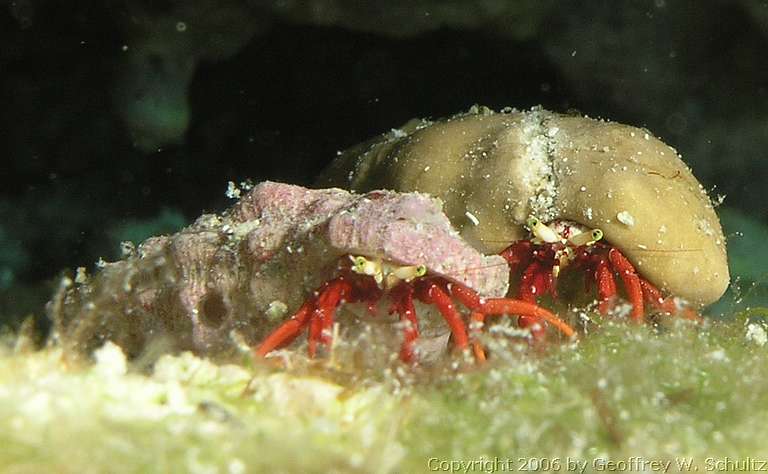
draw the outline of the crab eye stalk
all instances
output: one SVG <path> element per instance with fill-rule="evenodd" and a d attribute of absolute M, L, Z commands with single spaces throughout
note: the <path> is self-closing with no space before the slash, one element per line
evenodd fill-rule
<path fill-rule="evenodd" d="M 595 244 L 595 243 L 603 238 L 603 231 L 600 229 L 593 229 L 589 231 L 576 234 L 569 238 L 568 241 L 571 245 L 578 247 L 579 246 L 590 246 Z"/>
<path fill-rule="evenodd" d="M 527 225 L 533 235 L 538 239 L 544 242 L 551 243 L 562 241 L 562 237 L 553 229 L 545 224 L 538 218 L 532 216 L 527 219 Z"/>
<path fill-rule="evenodd" d="M 374 261 L 369 260 L 362 256 L 349 256 L 353 263 L 352 271 L 359 274 L 373 276 L 380 272 L 380 270 Z"/>
<path fill-rule="evenodd" d="M 416 267 L 415 276 L 417 277 L 421 277 L 427 274 L 427 267 L 424 265 L 419 265 Z"/>
<path fill-rule="evenodd" d="M 409 282 L 415 278 L 423 276 L 427 273 L 427 267 L 424 265 L 419 265 L 417 266 L 409 266 L 397 267 L 392 271 L 392 275 L 398 280 L 403 280 Z"/>

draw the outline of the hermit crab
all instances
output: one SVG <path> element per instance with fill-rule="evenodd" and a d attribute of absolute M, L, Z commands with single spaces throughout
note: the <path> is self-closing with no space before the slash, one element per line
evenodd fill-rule
<path fill-rule="evenodd" d="M 729 282 L 725 242 L 719 222 L 707 193 L 675 151 L 643 129 L 580 116 L 562 115 L 537 108 L 527 111 L 506 109 L 499 113 L 477 105 L 469 111 L 440 121 L 414 120 L 395 130 L 341 153 L 318 180 L 320 186 L 338 186 L 360 192 L 381 188 L 424 192 L 442 199 L 448 216 L 467 241 L 482 252 L 502 254 L 519 280 L 517 297 L 533 303 L 546 293 L 556 294 L 558 276 L 565 267 L 582 270 L 597 288 L 600 312 L 607 313 L 618 292 L 615 275 L 621 280 L 634 319 L 642 319 L 648 303 L 653 309 L 672 314 L 680 309 L 672 296 L 687 300 L 694 309 L 714 302 L 723 294 Z M 519 320 L 524 327 L 534 323 L 525 316 Z"/>
<path fill-rule="evenodd" d="M 417 358 L 420 321 L 416 313 L 415 301 L 435 306 L 447 325 L 457 348 L 468 349 L 470 342 L 465 321 L 457 302 L 479 317 L 509 313 L 520 314 L 551 323 L 569 337 L 574 330 L 552 313 L 529 302 L 504 298 L 508 288 L 508 265 L 502 256 L 484 256 L 463 240 L 442 211 L 440 201 L 426 194 L 383 191 L 355 194 L 339 189 L 313 190 L 283 183 L 262 182 L 249 191 L 223 215 L 205 215 L 175 235 L 150 238 L 119 262 L 104 264 L 98 275 L 89 278 L 84 271 L 63 286 L 50 305 L 56 335 L 73 354 L 87 353 L 110 339 L 131 355 L 143 354 L 152 341 L 162 340 L 176 350 L 186 349 L 206 354 L 220 354 L 248 345 L 259 358 L 287 345 L 303 332 L 308 333 L 308 354 L 313 357 L 319 348 L 333 345 L 336 309 L 344 303 L 360 303 L 374 313 L 381 302 L 389 300 L 388 312 L 398 314 L 402 328 L 401 359 L 411 362 Z M 476 341 L 471 341 L 476 351 L 483 350 Z"/>

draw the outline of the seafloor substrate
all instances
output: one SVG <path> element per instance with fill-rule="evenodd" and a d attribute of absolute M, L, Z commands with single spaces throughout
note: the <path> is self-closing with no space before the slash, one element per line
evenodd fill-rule
<path fill-rule="evenodd" d="M 268 364 L 221 365 L 187 354 L 161 357 L 150 371 L 127 363 L 119 347 L 109 344 L 98 351 L 94 365 L 75 366 L 65 363 L 58 348 L 16 354 L 9 345 L 0 359 L 0 472 L 230 472 L 421 472 L 449 461 L 490 460 L 517 464 L 535 458 L 545 462 L 587 461 L 587 472 L 596 470 L 596 459 L 690 460 L 703 469 L 713 460 L 759 460 L 768 436 L 768 345 L 762 321 L 700 324 L 681 322 L 662 329 L 621 323 L 607 323 L 578 342 L 550 345 L 544 349 L 496 349 L 496 361 L 478 369 L 455 358 L 440 368 L 414 369 L 396 364 L 377 370 L 366 369 L 364 375 L 346 373 L 347 367 L 297 362 L 287 369 Z"/>

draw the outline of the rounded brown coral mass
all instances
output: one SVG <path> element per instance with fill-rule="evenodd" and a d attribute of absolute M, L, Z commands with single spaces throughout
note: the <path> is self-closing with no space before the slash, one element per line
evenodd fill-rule
<path fill-rule="evenodd" d="M 646 278 L 666 291 L 700 305 L 711 304 L 723 294 L 729 282 L 725 241 L 717 215 L 705 190 L 673 149 L 642 129 L 606 121 L 556 114 L 539 108 L 498 113 L 480 106 L 469 111 L 440 121 L 413 120 L 387 134 L 346 151 L 323 174 L 317 184 L 339 186 L 358 191 L 385 189 L 426 192 L 443 199 L 446 213 L 465 239 L 484 252 L 497 252 L 509 243 L 527 235 L 522 225 L 530 214 L 545 220 L 567 219 L 604 231 L 606 241 L 620 249 Z"/>

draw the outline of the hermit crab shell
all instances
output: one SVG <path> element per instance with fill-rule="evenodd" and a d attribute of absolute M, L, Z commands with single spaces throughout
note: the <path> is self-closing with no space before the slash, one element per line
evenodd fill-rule
<path fill-rule="evenodd" d="M 413 120 L 396 130 L 343 152 L 319 178 L 317 185 L 342 187 L 360 192 L 378 189 L 425 192 L 443 199 L 446 213 L 467 241 L 483 252 L 498 252 L 512 241 L 526 237 L 523 223 L 530 214 L 543 220 L 566 219 L 604 231 L 605 240 L 622 251 L 648 280 L 670 293 L 702 306 L 714 302 L 724 293 L 729 281 L 725 241 L 718 218 L 708 195 L 675 150 L 642 129 L 606 121 L 556 114 L 537 107 L 529 111 L 510 110 L 497 113 L 483 107 L 474 107 L 468 112 L 439 121 Z"/>

